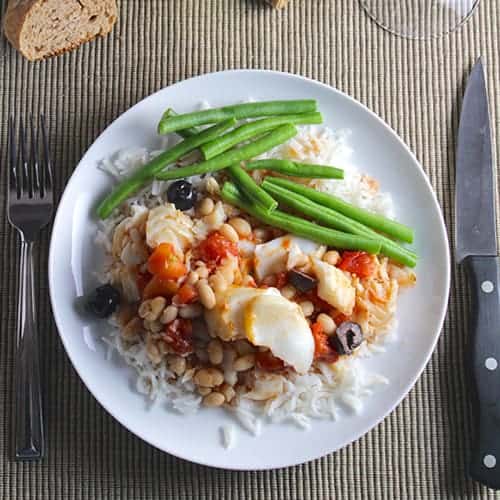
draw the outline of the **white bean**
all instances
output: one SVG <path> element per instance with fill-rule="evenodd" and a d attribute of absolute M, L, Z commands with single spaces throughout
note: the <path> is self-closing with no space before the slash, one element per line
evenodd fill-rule
<path fill-rule="evenodd" d="M 303 312 L 305 317 L 311 316 L 313 314 L 314 310 L 314 306 L 312 302 L 310 301 L 304 301 L 299 304 Z"/>
<path fill-rule="evenodd" d="M 164 310 L 160 318 L 161 323 L 166 324 L 167 324 L 175 320 L 178 314 L 178 308 L 174 305 L 168 305 Z"/>
<path fill-rule="evenodd" d="M 249 222 L 244 219 L 240 217 L 234 217 L 228 221 L 228 224 L 232 226 L 241 238 L 246 238 L 251 235 L 252 230 Z"/>
<path fill-rule="evenodd" d="M 239 237 L 237 232 L 236 231 L 230 224 L 224 223 L 219 230 L 222 235 L 231 242 L 236 243 L 239 241 Z"/>
<path fill-rule="evenodd" d="M 322 313 L 318 315 L 317 320 L 319 322 L 322 327 L 324 332 L 328 335 L 332 334 L 335 331 L 336 327 L 334 320 L 328 315 L 324 313 Z"/>
<path fill-rule="evenodd" d="M 253 354 L 247 354 L 243 356 L 241 356 L 234 361 L 234 365 L 233 366 L 236 371 L 245 371 L 250 369 L 254 367 L 255 363 L 255 355 Z"/>
<path fill-rule="evenodd" d="M 197 285 L 198 292 L 199 296 L 199 300 L 204 307 L 209 310 L 214 308 L 216 304 L 216 298 L 214 292 L 206 280 L 200 280 Z"/>
<path fill-rule="evenodd" d="M 323 259 L 322 260 L 333 266 L 337 265 L 340 259 L 340 253 L 334 250 L 330 250 L 323 255 Z"/>
<path fill-rule="evenodd" d="M 201 216 L 205 216 L 209 214 L 213 211 L 214 207 L 214 203 L 212 199 L 207 197 L 202 200 L 199 206 L 199 212 Z"/>
<path fill-rule="evenodd" d="M 206 395 L 203 399 L 203 404 L 208 407 L 218 407 L 224 404 L 225 400 L 225 396 L 218 392 L 211 392 L 210 394 Z"/>
<path fill-rule="evenodd" d="M 221 364 L 223 360 L 223 349 L 219 340 L 213 340 L 208 343 L 207 350 L 209 359 L 212 364 L 217 365 Z"/>

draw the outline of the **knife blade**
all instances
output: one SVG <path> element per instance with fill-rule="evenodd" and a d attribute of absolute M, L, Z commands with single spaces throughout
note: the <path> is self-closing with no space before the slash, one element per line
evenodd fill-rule
<path fill-rule="evenodd" d="M 456 230 L 455 248 L 456 260 L 466 267 L 473 301 L 470 320 L 466 363 L 468 368 L 469 395 L 474 421 L 475 437 L 469 465 L 469 473 L 472 478 L 492 488 L 500 489 L 500 263 L 497 251 L 494 184 L 489 111 L 484 69 L 480 58 L 473 68 L 466 87 L 460 119 L 456 161 L 456 196 L 455 200 Z"/>
<path fill-rule="evenodd" d="M 455 202 L 457 219 L 456 228 L 456 258 L 459 263 L 466 257 L 470 255 L 497 255 L 497 240 L 495 218 L 495 209 L 490 122 L 484 69 L 480 58 L 475 65 L 470 75 L 464 96 L 459 127 L 456 166 L 456 194 Z"/>

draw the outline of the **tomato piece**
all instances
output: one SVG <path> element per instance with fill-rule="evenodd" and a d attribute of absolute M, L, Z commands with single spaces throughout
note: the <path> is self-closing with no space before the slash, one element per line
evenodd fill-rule
<path fill-rule="evenodd" d="M 165 280 L 176 280 L 187 274 L 187 268 L 184 264 L 172 245 L 168 243 L 161 243 L 152 253 L 148 260 L 148 268 L 149 272 Z"/>
<path fill-rule="evenodd" d="M 316 322 L 311 325 L 311 330 L 314 338 L 315 348 L 314 359 L 332 363 L 338 359 L 338 354 L 335 350 L 330 344 L 328 340 L 328 335 L 324 331 L 322 325 L 318 322 Z"/>
<path fill-rule="evenodd" d="M 192 285 L 186 283 L 178 290 L 177 295 L 177 302 L 180 304 L 186 304 L 194 302 L 197 299 L 198 295 L 196 288 Z"/>
<path fill-rule="evenodd" d="M 260 352 L 260 351 L 256 353 L 256 364 L 260 369 L 268 371 L 278 371 L 283 369 L 285 365 L 283 361 L 279 358 L 276 357 L 269 351 Z"/>
<path fill-rule="evenodd" d="M 194 351 L 193 346 L 192 323 L 190 319 L 178 318 L 166 325 L 165 332 L 163 336 L 163 339 L 176 354 L 185 355 L 192 353 Z"/>
<path fill-rule="evenodd" d="M 170 280 L 163 280 L 157 276 L 153 276 L 150 280 L 145 286 L 142 292 L 143 299 L 150 299 L 158 296 L 162 296 L 167 298 L 172 296 L 176 293 L 179 288 L 176 281 Z"/>
<path fill-rule="evenodd" d="M 369 254 L 361 251 L 344 251 L 341 256 L 341 260 L 338 266 L 341 269 L 355 274 L 360 278 L 369 278 L 375 273 L 376 267 L 375 256 Z"/>
<path fill-rule="evenodd" d="M 213 231 L 198 247 L 199 258 L 211 266 L 216 266 L 222 262 L 227 257 L 231 255 L 238 256 L 239 253 L 237 244 L 227 239 L 219 231 Z"/>
<path fill-rule="evenodd" d="M 346 321 L 350 321 L 351 320 L 351 316 L 348 316 L 344 314 L 337 311 L 336 314 L 334 311 L 333 318 L 334 320 L 336 325 L 340 325 L 342 323 Z"/>

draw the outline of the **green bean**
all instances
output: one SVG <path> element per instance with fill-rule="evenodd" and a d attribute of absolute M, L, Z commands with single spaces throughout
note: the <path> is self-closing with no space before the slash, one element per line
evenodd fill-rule
<path fill-rule="evenodd" d="M 321 205 L 335 210 L 375 230 L 386 234 L 401 241 L 409 243 L 413 243 L 414 234 L 413 229 L 398 222 L 368 211 L 350 204 L 339 198 L 332 195 L 320 192 L 314 189 L 283 178 L 270 177 L 267 181 L 288 189 L 297 193 Z"/>
<path fill-rule="evenodd" d="M 185 155 L 198 147 L 205 142 L 211 140 L 233 126 L 237 121 L 232 118 L 202 131 L 198 135 L 188 138 L 157 156 L 125 180 L 116 186 L 101 202 L 97 208 L 97 215 L 102 219 L 107 218 L 116 207 L 129 197 L 138 191 L 146 184 L 154 178 L 155 174 Z"/>
<path fill-rule="evenodd" d="M 267 212 L 261 205 L 251 203 L 235 185 L 227 181 L 223 187 L 221 194 L 223 200 L 238 207 L 266 224 L 331 247 L 345 249 L 362 250 L 374 254 L 379 253 L 381 246 L 379 241 L 368 238 L 345 233 L 331 229 L 326 228 L 283 212 L 277 209 L 271 212 Z"/>
<path fill-rule="evenodd" d="M 199 175 L 220 170 L 228 167 L 241 161 L 247 160 L 266 152 L 276 146 L 285 142 L 297 134 L 297 130 L 293 125 L 287 124 L 279 127 L 269 133 L 265 136 L 240 148 L 235 148 L 225 152 L 218 156 L 206 161 L 180 168 L 172 169 L 157 174 L 156 178 L 160 180 L 170 180 Z"/>
<path fill-rule="evenodd" d="M 344 179 L 344 170 L 332 166 L 328 166 L 295 162 L 289 160 L 277 159 L 264 159 L 250 162 L 245 165 L 245 169 L 248 170 L 264 169 L 281 173 L 289 176 L 316 179 L 322 178 L 329 179 Z"/>
<path fill-rule="evenodd" d="M 182 130 L 177 130 L 179 131 L 175 132 L 183 138 L 188 138 L 198 134 L 201 131 L 194 127 L 192 127 Z M 178 116 L 178 115 L 172 108 L 168 108 L 162 115 L 162 119 L 167 119 L 173 116 Z"/>
<path fill-rule="evenodd" d="M 326 226 L 350 233 L 375 239 L 381 242 L 381 253 L 404 265 L 411 267 L 415 267 L 416 263 L 416 256 L 386 237 L 332 209 L 320 205 L 299 194 L 272 183 L 267 182 L 267 177 L 261 186 L 279 202 L 284 204 L 298 212 L 302 213 L 309 217 Z"/>
<path fill-rule="evenodd" d="M 238 144 L 253 138 L 278 126 L 287 123 L 296 124 L 318 124 L 322 123 L 322 115 L 318 112 L 313 113 L 307 113 L 291 115 L 274 116 L 246 123 L 224 135 L 210 142 L 205 144 L 200 148 L 203 155 L 204 159 L 208 160 L 220 154 Z"/>
<path fill-rule="evenodd" d="M 251 200 L 258 204 L 261 204 L 267 211 L 274 210 L 278 205 L 276 201 L 254 181 L 250 175 L 238 165 L 233 165 L 227 168 L 231 177 L 240 190 Z"/>
<path fill-rule="evenodd" d="M 159 123 L 158 128 L 158 133 L 163 135 L 169 133 L 199 125 L 214 123 L 232 118 L 241 119 L 256 117 L 278 115 L 306 113 L 315 112 L 317 109 L 317 104 L 315 100 L 286 100 L 280 101 L 255 102 L 210 109 L 162 118 Z"/>

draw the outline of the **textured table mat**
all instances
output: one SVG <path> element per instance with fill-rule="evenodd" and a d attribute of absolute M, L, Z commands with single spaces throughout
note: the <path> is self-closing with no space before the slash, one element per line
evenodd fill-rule
<path fill-rule="evenodd" d="M 471 21 L 456 33 L 434 42 L 417 42 L 399 39 L 374 26 L 355 0 L 294 0 L 281 14 L 254 0 L 122 0 L 120 20 L 111 36 L 56 59 L 34 63 L 23 60 L 4 40 L 0 38 L 0 153 L 5 161 L 7 115 L 44 110 L 48 117 L 59 195 L 84 151 L 114 118 L 145 96 L 165 86 L 194 75 L 231 68 L 270 68 L 304 75 L 332 85 L 358 99 L 387 121 L 410 146 L 422 163 L 438 195 L 452 238 L 453 168 L 460 98 L 469 68 L 480 54 L 486 62 L 495 138 L 500 145 L 500 8 L 495 0 L 483 0 Z M 367 435 L 341 451 L 304 465 L 276 471 L 239 473 L 198 466 L 160 452 L 129 433 L 101 408 L 79 379 L 66 356 L 52 320 L 48 294 L 46 268 L 49 236 L 45 232 L 39 253 L 37 282 L 49 456 L 40 464 L 19 464 L 12 461 L 13 360 L 16 293 L 17 238 L 8 226 L 4 211 L 6 167 L 0 163 L 0 358 L 0 499 L 185 499 L 405 499 L 500 498 L 464 477 L 472 425 L 466 413 L 463 364 L 467 301 L 463 275 L 454 271 L 449 313 L 437 349 L 419 382 L 396 411 Z"/>

